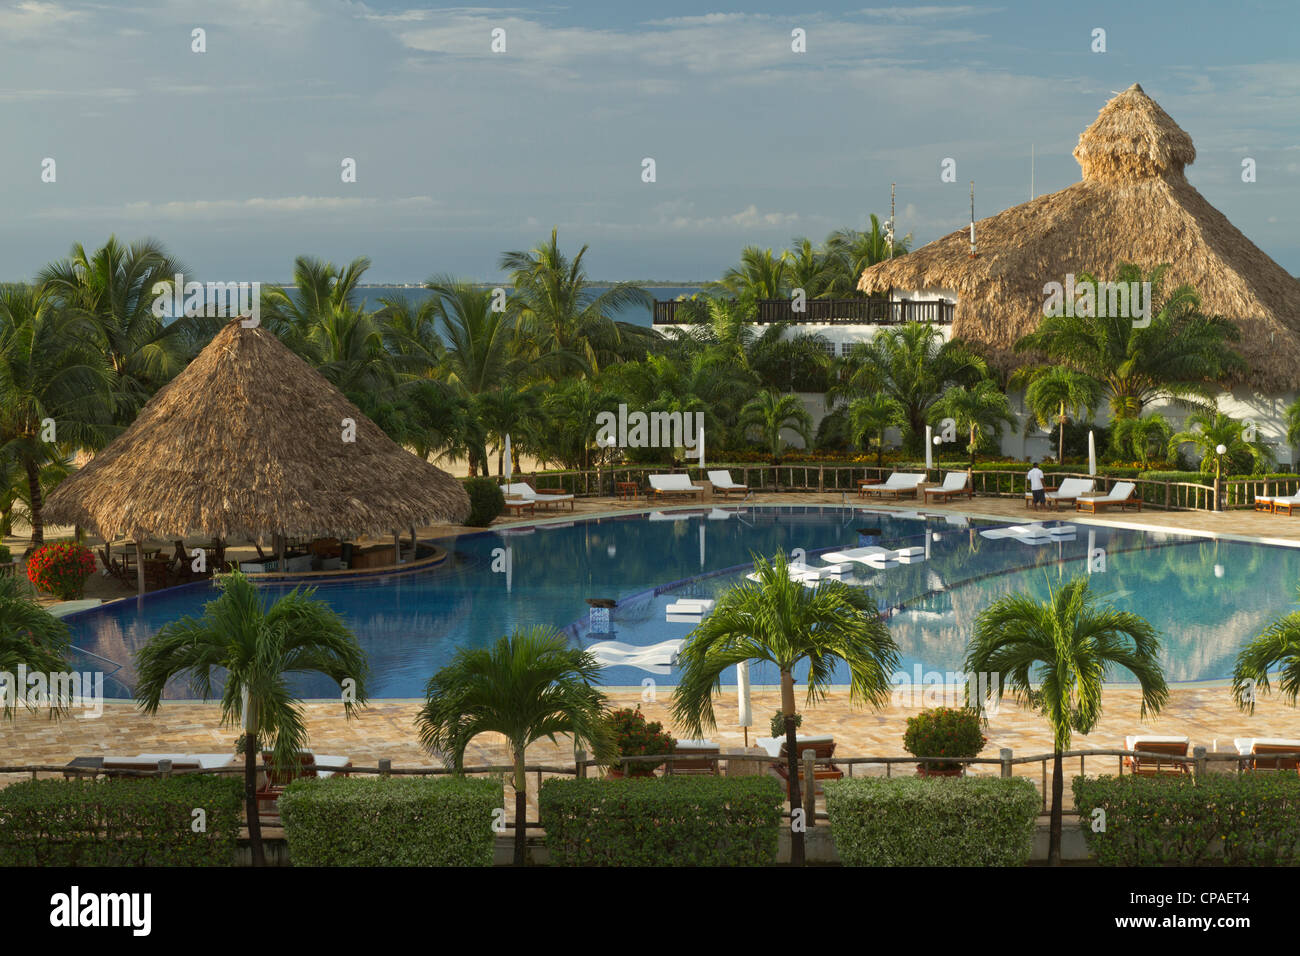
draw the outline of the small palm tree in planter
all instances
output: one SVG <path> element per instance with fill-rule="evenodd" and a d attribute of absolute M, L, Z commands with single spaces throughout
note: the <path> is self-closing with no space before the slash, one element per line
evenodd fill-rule
<path fill-rule="evenodd" d="M 466 748 L 481 733 L 497 733 L 507 738 L 514 764 L 515 820 L 514 864 L 526 863 L 527 780 L 524 767 L 527 746 L 545 737 L 553 742 L 558 734 L 572 735 L 576 747 L 589 747 L 598 760 L 608 759 L 614 753 L 605 695 L 591 685 L 599 678 L 601 666 L 590 652 L 570 647 L 564 636 L 554 628 L 540 626 L 516 630 L 488 648 L 464 648 L 427 683 L 427 701 L 415 719 L 423 745 L 459 772 L 463 770 Z"/>
<path fill-rule="evenodd" d="M 662 722 L 648 722 L 638 708 L 624 708 L 613 710 L 608 717 L 619 757 L 646 756 L 674 753 L 676 746 L 675 738 L 663 730 Z M 610 777 L 653 777 L 655 769 L 663 764 L 657 762 L 637 761 L 611 765 L 607 772 Z"/>
<path fill-rule="evenodd" d="M 904 740 L 904 750 L 917 757 L 976 757 L 988 741 L 981 730 L 979 714 L 969 709 L 943 707 L 925 710 L 920 714 L 908 719 Z M 922 777 L 963 776 L 966 765 L 941 761 L 923 761 L 917 765 L 917 774 Z"/>
<path fill-rule="evenodd" d="M 136 655 L 139 682 L 135 696 L 142 711 L 156 715 L 167 686 L 175 678 L 186 675 L 203 700 L 211 698 L 214 679 L 223 680 L 221 711 L 223 726 L 244 728 L 237 751 L 245 757 L 245 799 L 249 835 L 255 866 L 265 865 L 257 798 L 258 752 L 263 746 L 271 750 L 274 769 L 284 773 L 296 765 L 308 738 L 305 716 L 285 677 L 295 673 L 324 675 L 340 687 L 345 717 L 351 718 L 366 701 L 367 657 L 341 617 L 327 603 L 314 599 L 315 589 L 293 590 L 266 608 L 256 586 L 237 571 L 219 580 L 220 597 L 206 604 L 201 618 L 188 616 L 166 624 Z"/>
<path fill-rule="evenodd" d="M 1156 628 L 1138 615 L 1097 604 L 1086 575 L 1079 575 L 1050 590 L 1047 600 L 1041 602 L 1029 593 L 1004 595 L 980 613 L 967 648 L 965 670 L 999 688 L 1009 688 L 1017 702 L 1045 716 L 1055 736 L 1049 850 L 1049 864 L 1060 865 L 1063 780 L 1062 754 L 1069 750 L 1073 732 L 1090 733 L 1100 717 L 1103 684 L 1116 667 L 1129 671 L 1141 687 L 1140 718 L 1160 712 L 1169 694 L 1158 659 L 1159 643 Z M 987 703 L 980 694 L 968 693 L 972 706 L 982 712 Z"/>

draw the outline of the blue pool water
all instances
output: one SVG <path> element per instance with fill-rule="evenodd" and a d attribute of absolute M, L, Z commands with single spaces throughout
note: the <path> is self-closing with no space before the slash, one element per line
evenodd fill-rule
<path fill-rule="evenodd" d="M 422 697 L 426 680 L 462 646 L 485 646 L 516 627 L 547 623 L 563 629 L 578 646 L 609 639 L 641 646 L 687 636 L 693 625 L 665 622 L 665 605 L 683 596 L 713 597 L 751 571 L 752 556 L 803 548 L 815 565 L 817 552 L 860 545 L 859 529 L 880 529 L 880 544 L 890 547 L 924 546 L 927 559 L 878 571 L 865 568 L 847 580 L 868 588 L 888 617 L 906 671 L 958 671 L 975 616 L 996 597 L 1021 589 L 1044 595 L 1059 573 L 1084 573 L 1089 553 L 1104 553 L 1104 565 L 1092 573 L 1092 587 L 1117 607 L 1141 614 L 1160 630 L 1166 677 L 1175 682 L 1229 677 L 1236 651 L 1275 619 L 1296 609 L 1300 550 L 1171 534 L 1074 525 L 1074 538 L 1033 545 L 1014 538 L 988 539 L 980 532 L 997 526 L 987 522 L 952 523 L 961 519 L 846 507 L 761 506 L 624 515 L 480 533 L 440 542 L 452 552 L 446 564 L 430 571 L 319 585 L 317 593 L 346 619 L 370 658 L 372 698 Z M 103 667 L 112 696 L 128 696 L 134 685 L 133 655 L 163 623 L 198 612 L 214 591 L 206 582 L 109 605 L 70 617 L 78 668 Z M 587 598 L 618 598 L 612 633 L 591 635 L 587 626 Z M 648 672 L 623 666 L 605 668 L 604 684 L 638 685 Z M 326 683 L 303 678 L 295 686 L 306 697 L 332 697 L 338 693 Z M 767 665 L 754 665 L 752 680 L 759 684 L 776 682 Z M 168 696 L 190 697 L 186 687 L 176 686 Z M 268 600 L 290 588 L 267 586 Z M 662 685 L 676 683 L 672 675 L 655 677 Z"/>

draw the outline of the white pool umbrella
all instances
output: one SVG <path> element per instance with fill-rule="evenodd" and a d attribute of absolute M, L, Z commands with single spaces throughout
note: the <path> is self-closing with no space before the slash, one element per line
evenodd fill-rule
<path fill-rule="evenodd" d="M 698 466 L 701 472 L 702 477 L 705 461 L 705 436 L 702 424 L 698 432 L 698 441 L 697 445 L 698 461 Z"/>
<path fill-rule="evenodd" d="M 1089 458 L 1089 475 L 1096 476 L 1096 461 L 1095 438 L 1094 432 L 1090 429 L 1088 438 Z"/>
<path fill-rule="evenodd" d="M 752 714 L 749 672 L 749 661 L 743 661 L 737 664 L 738 723 L 744 730 L 745 747 L 748 748 L 748 729 L 752 724 Z"/>
<path fill-rule="evenodd" d="M 504 446 L 504 477 L 507 484 L 511 483 L 513 470 L 511 448 L 511 442 L 510 435 L 507 433 L 505 437 Z"/>
<path fill-rule="evenodd" d="M 932 427 L 928 424 L 925 428 L 925 465 L 927 472 L 933 468 L 933 462 Z"/>
<path fill-rule="evenodd" d="M 702 523 L 699 529 L 699 558 L 701 570 L 704 568 L 706 560 L 706 532 L 705 525 Z"/>

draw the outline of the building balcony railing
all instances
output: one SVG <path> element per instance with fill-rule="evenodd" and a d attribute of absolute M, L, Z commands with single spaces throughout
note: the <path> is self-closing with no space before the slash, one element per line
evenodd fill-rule
<path fill-rule="evenodd" d="M 956 304 L 940 301 L 893 301 L 858 298 L 842 299 L 810 299 L 803 302 L 801 311 L 797 312 L 791 299 L 771 299 L 759 300 L 756 314 L 750 321 L 756 324 L 793 323 L 802 324 L 857 325 L 899 325 L 911 322 L 923 322 L 937 324 L 952 324 Z M 680 325 L 702 320 L 703 313 L 699 306 L 690 302 L 655 300 L 653 312 L 653 325 Z"/>

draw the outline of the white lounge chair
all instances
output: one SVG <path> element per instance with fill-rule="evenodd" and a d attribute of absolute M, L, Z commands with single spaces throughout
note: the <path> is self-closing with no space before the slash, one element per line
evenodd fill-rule
<path fill-rule="evenodd" d="M 890 553 L 889 549 L 876 546 L 867 546 L 847 550 L 830 552 L 823 554 L 822 559 L 829 563 L 841 565 L 851 562 L 869 564 L 880 557 Z"/>
<path fill-rule="evenodd" d="M 940 486 L 931 486 L 923 488 L 924 497 L 927 504 L 931 496 L 946 501 L 956 496 L 965 495 L 969 498 L 973 498 L 973 491 L 969 486 L 969 474 L 965 472 L 948 472 Z"/>
<path fill-rule="evenodd" d="M 1185 757 L 1189 746 L 1189 738 L 1185 736 L 1166 736 L 1140 734 L 1126 736 L 1125 743 L 1126 750 Z M 1190 766 L 1183 762 L 1166 762 L 1154 757 L 1124 757 L 1124 763 L 1136 775 L 1152 775 L 1190 773 Z"/>
<path fill-rule="evenodd" d="M 174 764 L 190 764 L 197 763 L 200 769 L 218 769 L 236 766 L 237 758 L 233 753 L 213 754 L 142 753 L 133 758 L 114 758 L 114 763 L 131 762 L 138 761 L 142 763 L 156 765 L 158 761 L 166 759 Z M 237 765 L 242 766 L 242 758 L 240 758 Z"/>
<path fill-rule="evenodd" d="M 541 507 L 557 506 L 567 503 L 571 511 L 574 506 L 574 495 L 566 493 L 560 490 L 550 490 L 544 489 L 536 492 L 527 482 L 519 482 L 501 486 L 502 493 L 508 498 L 520 499 Z"/>
<path fill-rule="evenodd" d="M 895 472 L 883 483 L 872 483 L 865 479 L 859 483 L 859 496 L 864 498 L 867 494 L 880 495 L 889 495 L 897 499 L 905 493 L 917 496 L 921 485 L 926 477 L 922 474 L 906 473 L 899 473 Z"/>
<path fill-rule="evenodd" d="M 723 470 L 711 470 L 707 474 L 714 493 L 722 492 L 726 498 L 731 493 L 747 493 L 749 490 L 747 485 L 735 483 L 732 478 L 729 471 Z"/>
<path fill-rule="evenodd" d="M 1130 505 L 1135 505 L 1138 511 L 1141 512 L 1142 502 L 1136 495 L 1136 484 L 1131 482 L 1117 482 L 1108 494 L 1096 496 L 1079 496 L 1075 502 L 1075 509 L 1095 513 L 1099 507 L 1103 508 L 1112 505 L 1119 505 L 1123 511 Z"/>
<path fill-rule="evenodd" d="M 1257 757 L 1248 765 L 1253 769 L 1296 771 L 1298 765 L 1296 757 L 1275 756 L 1281 754 L 1300 754 L 1300 739 L 1290 738 L 1236 738 L 1234 742 L 1239 755 Z"/>
<path fill-rule="evenodd" d="M 764 737 L 756 739 L 756 744 L 760 747 L 772 758 L 780 758 L 782 746 L 786 743 L 786 737 Z M 806 744 L 809 749 L 813 749 L 813 745 L 820 744 L 826 744 L 834 741 L 833 735 L 820 735 L 818 736 L 796 736 L 796 745 L 799 750 L 799 756 L 802 757 L 802 752 Z"/>
<path fill-rule="evenodd" d="M 658 495 L 695 495 L 702 496 L 704 490 L 702 486 L 694 486 L 688 474 L 662 474 L 649 476 L 649 481 L 652 491 Z"/>
<path fill-rule="evenodd" d="M 666 675 L 671 673 L 671 668 L 685 639 L 674 639 L 647 646 L 636 646 L 617 641 L 603 641 L 590 645 L 587 649 L 600 663 L 609 666 L 626 666 L 635 667 L 655 674 Z"/>
<path fill-rule="evenodd" d="M 1064 478 L 1058 488 L 1054 491 L 1047 491 L 1045 496 L 1048 503 L 1053 507 L 1062 502 L 1070 502 L 1075 500 L 1082 494 L 1088 494 L 1094 491 L 1096 480 L 1079 478 Z M 1026 507 L 1032 502 L 1032 492 L 1026 491 L 1025 496 Z"/>
<path fill-rule="evenodd" d="M 1255 510 L 1263 510 L 1275 514 L 1281 514 L 1284 508 L 1288 515 L 1292 514 L 1295 507 L 1300 505 L 1300 494 L 1288 496 L 1264 496 L 1256 495 L 1255 500 Z"/>
<path fill-rule="evenodd" d="M 700 623 L 705 615 L 715 607 L 715 601 L 710 599 L 681 598 L 666 606 L 666 621 L 670 623 Z"/>

